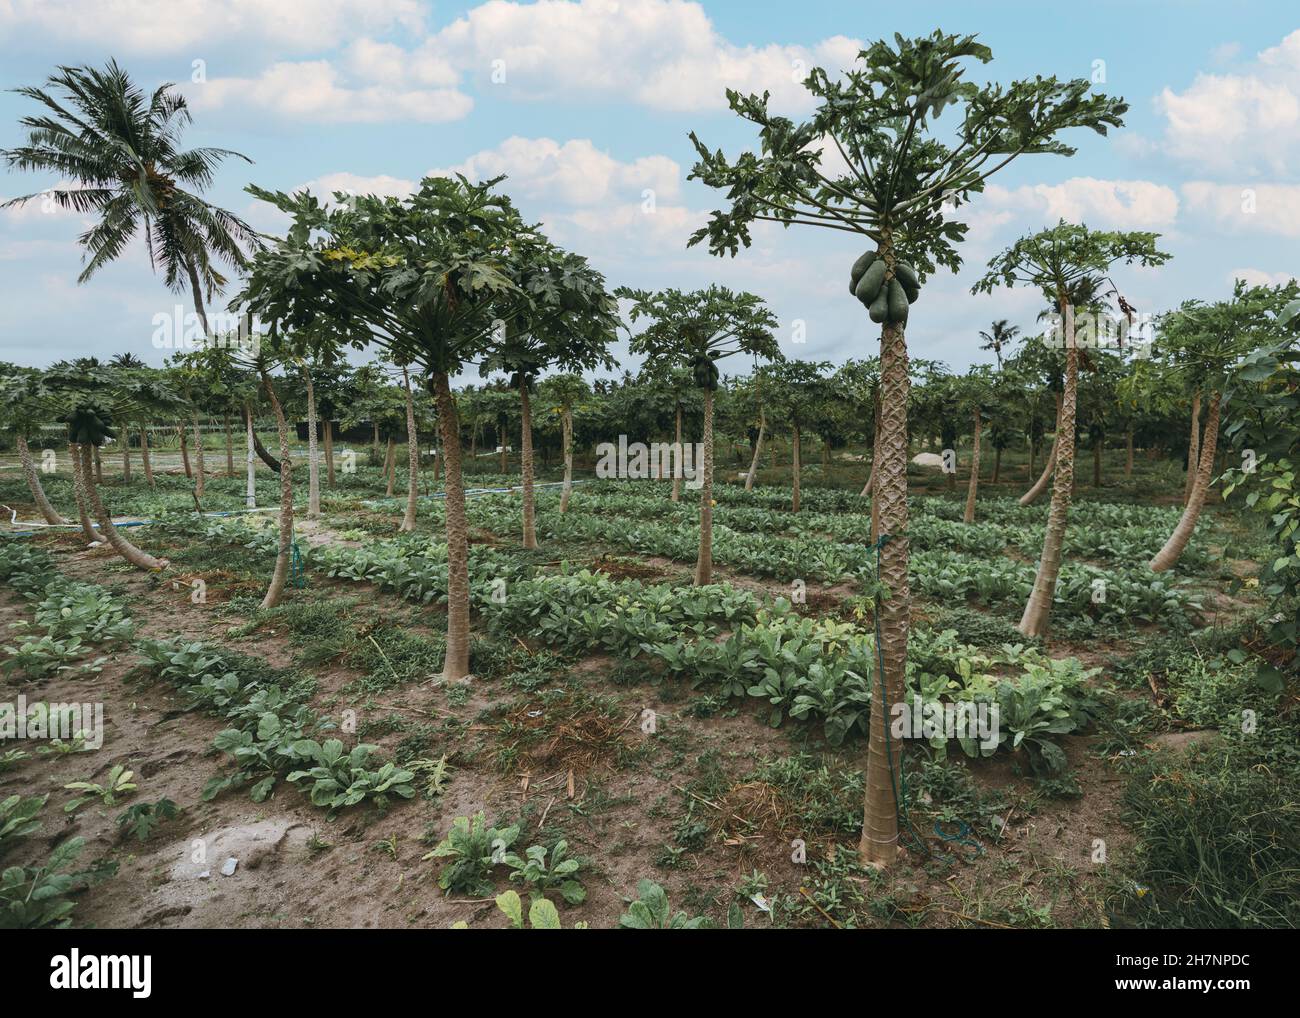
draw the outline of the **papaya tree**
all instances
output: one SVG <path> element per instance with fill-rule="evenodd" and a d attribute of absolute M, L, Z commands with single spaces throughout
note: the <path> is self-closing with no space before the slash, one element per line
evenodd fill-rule
<path fill-rule="evenodd" d="M 571 289 L 563 276 L 551 280 L 537 293 L 525 293 L 511 276 L 508 266 L 524 252 L 552 262 L 563 256 L 520 216 L 508 198 L 494 190 L 501 177 L 475 184 L 460 177 L 426 177 L 414 192 L 402 198 L 340 195 L 327 208 L 307 191 L 290 195 L 250 185 L 250 194 L 277 207 L 292 220 L 287 235 L 257 255 L 237 304 L 288 330 L 327 324 L 341 341 L 362 350 L 371 344 L 386 350 L 397 363 L 414 365 L 434 398 L 445 463 L 444 498 L 448 555 L 447 638 L 443 679 L 457 682 L 469 674 L 469 626 L 470 618 L 468 532 L 461 458 L 460 422 L 449 379 L 490 352 L 495 331 L 546 306 L 561 305 Z"/>
<path fill-rule="evenodd" d="M 581 414 L 585 412 L 592 398 L 592 390 L 581 374 L 574 372 L 564 372 L 546 377 L 539 386 L 539 393 L 552 415 L 558 416 L 560 420 L 562 452 L 564 471 L 559 513 L 566 514 L 570 504 L 573 481 L 574 429 L 575 407 Z"/>
<path fill-rule="evenodd" d="M 508 375 L 510 387 L 517 392 L 521 432 L 520 452 L 522 488 L 523 548 L 536 549 L 532 397 L 539 374 L 551 365 L 564 372 L 614 367 L 607 348 L 615 335 L 618 322 L 614 300 L 606 291 L 604 277 L 577 255 L 562 252 L 547 243 L 530 242 L 515 247 L 509 271 L 519 291 L 533 300 L 533 306 L 520 309 L 509 323 L 503 319 L 479 368 L 484 375 L 500 370 Z"/>
<path fill-rule="evenodd" d="M 1224 398 L 1234 368 L 1241 359 L 1276 338 L 1276 321 L 1286 305 L 1297 296 L 1294 282 L 1285 287 L 1249 286 L 1238 278 L 1231 299 L 1208 304 L 1199 300 L 1187 301 L 1159 322 L 1157 342 L 1162 352 L 1180 362 L 1198 381 L 1206 400 L 1206 418 L 1198 452 L 1194 484 L 1180 520 L 1162 548 L 1149 563 L 1151 570 L 1161 572 L 1173 568 L 1193 534 L 1212 479 Z"/>
<path fill-rule="evenodd" d="M 956 405 L 958 412 L 968 414 L 971 420 L 971 450 L 968 489 L 963 518 L 966 524 L 974 523 L 980 472 L 982 433 L 983 423 L 994 402 L 994 391 L 995 377 L 986 365 L 973 365 L 966 375 L 956 380 Z"/>
<path fill-rule="evenodd" d="M 13 434 L 21 469 L 36 508 L 47 523 L 53 526 L 64 526 L 67 522 L 51 503 L 46 494 L 30 450 L 29 438 L 34 439 L 38 433 L 37 425 L 43 414 L 43 407 L 48 407 L 52 400 L 52 393 L 45 387 L 42 371 L 5 363 L 0 366 L 0 428 Z"/>
<path fill-rule="evenodd" d="M 1061 221 L 1054 227 L 1023 237 L 989 262 L 987 274 L 974 285 L 973 292 L 991 292 L 996 286 L 1035 286 L 1059 315 L 1060 328 L 1054 332 L 1055 340 L 1064 350 L 1062 397 L 1057 429 L 1052 493 L 1043 548 L 1035 582 L 1018 628 L 1028 637 L 1047 634 L 1061 561 L 1074 479 L 1076 411 L 1081 350 L 1076 335 L 1076 313 L 1094 314 L 1102 302 L 1112 266 L 1118 263 L 1154 266 L 1165 263 L 1170 256 L 1156 248 L 1157 234 L 1139 231 L 1097 231 Z M 1121 311 L 1128 316 L 1132 309 L 1111 283 Z"/>
<path fill-rule="evenodd" d="M 797 360 L 787 360 L 769 366 L 767 370 L 771 381 L 769 401 L 774 413 L 779 414 L 791 431 L 792 473 L 792 512 L 799 512 L 801 508 L 802 433 L 807 424 L 814 418 L 830 395 L 830 388 L 825 377 L 832 366 L 826 362 L 812 362 Z"/>
<path fill-rule="evenodd" d="M 672 366 L 689 366 L 695 386 L 703 397 L 702 462 L 694 465 L 701 480 L 700 536 L 694 583 L 699 586 L 712 583 L 713 409 L 719 377 L 718 360 L 741 353 L 773 361 L 784 359 L 773 333 L 778 323 L 761 298 L 715 285 L 703 290 L 687 292 L 671 289 L 655 292 L 622 287 L 615 294 L 631 302 L 629 314 L 633 324 L 645 318 L 647 327 L 632 336 L 629 348 L 633 354 L 644 356 L 651 371 Z M 675 454 L 680 463 L 682 448 L 679 440 Z"/>
<path fill-rule="evenodd" d="M 881 327 L 881 430 L 877 488 L 881 504 L 880 580 L 890 593 L 880 605 L 882 677 L 873 690 L 861 858 L 867 865 L 891 864 L 897 856 L 901 745 L 888 737 L 889 705 L 902 702 L 910 611 L 906 491 L 908 378 L 905 330 L 908 306 L 935 267 L 960 268 L 958 248 L 967 228 L 950 215 L 984 189 L 986 180 L 1024 153 L 1073 153 L 1057 136 L 1069 128 L 1084 127 L 1102 134 L 1120 124 L 1127 105 L 1119 99 L 1089 95 L 1090 82 L 1038 76 L 1004 85 L 963 81 L 965 61 L 990 62 L 993 53 L 973 37 L 937 32 L 927 37 L 878 42 L 859 53 L 857 64 L 841 76 L 814 67 L 804 84 L 819 103 L 811 118 L 800 122 L 770 112 L 768 97 L 726 92 L 730 109 L 759 128 L 759 151 L 746 150 L 733 161 L 690 135 L 700 158 L 689 176 L 726 192 L 730 209 L 716 212 L 689 243 L 707 242 L 712 253 L 736 255 L 739 245 L 749 246 L 754 222 L 815 226 L 858 235 L 870 246 L 851 268 L 849 289 Z M 950 105 L 955 109 L 942 130 L 936 121 Z"/>

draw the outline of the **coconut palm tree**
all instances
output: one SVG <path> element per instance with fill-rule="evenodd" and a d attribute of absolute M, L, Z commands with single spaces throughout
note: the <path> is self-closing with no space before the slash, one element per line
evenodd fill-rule
<path fill-rule="evenodd" d="M 9 168 L 57 174 L 62 182 L 51 189 L 9 200 L 1 208 L 19 205 L 38 197 L 81 214 L 98 216 L 98 221 L 79 237 L 86 263 L 77 281 L 83 283 L 120 255 L 137 233 L 143 237 L 151 263 L 174 293 L 189 291 L 207 335 L 208 323 L 205 302 L 227 282 L 217 265 L 223 263 L 237 269 L 246 266 L 244 248 L 258 246 L 256 231 L 237 216 L 202 199 L 201 192 L 211 185 L 215 171 L 228 156 L 252 162 L 239 153 L 221 147 L 181 148 L 179 136 L 192 119 L 185 100 L 168 82 L 146 95 L 113 60 L 103 69 L 63 66 L 41 86 L 15 90 L 44 107 L 43 113 L 19 119 L 27 133 L 26 145 L 0 151 Z"/>
<path fill-rule="evenodd" d="M 1001 371 L 1003 364 L 1003 350 L 1009 348 L 1019 334 L 1020 330 L 1018 326 L 1011 326 L 1006 318 L 992 322 L 991 331 L 982 331 L 978 334 L 984 341 L 979 349 L 994 351 L 998 370 Z"/>

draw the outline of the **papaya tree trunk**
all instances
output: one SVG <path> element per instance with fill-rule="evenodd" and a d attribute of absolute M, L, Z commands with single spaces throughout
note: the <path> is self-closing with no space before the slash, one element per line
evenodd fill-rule
<path fill-rule="evenodd" d="M 307 517 L 313 519 L 320 517 L 320 493 L 319 462 L 317 438 L 317 414 L 314 393 L 314 386 L 309 367 L 304 364 L 302 371 L 306 386 L 307 406 L 308 458 L 308 476 L 309 492 Z"/>
<path fill-rule="evenodd" d="M 1093 487 L 1098 488 L 1102 487 L 1102 466 L 1103 440 L 1099 437 L 1093 442 Z"/>
<path fill-rule="evenodd" d="M 898 843 L 899 784 L 901 780 L 902 742 L 889 735 L 893 704 L 902 703 L 911 607 L 908 572 L 909 547 L 907 489 L 908 438 L 907 419 L 909 384 L 906 341 L 902 324 L 885 324 L 881 334 L 881 419 L 878 455 L 876 459 L 873 504 L 879 502 L 879 579 L 889 593 L 876 606 L 881 638 L 878 663 L 872 670 L 870 714 L 863 827 L 858 853 L 864 866 L 887 867 L 897 859 Z M 887 236 L 881 250 L 892 270 L 894 255 Z"/>
<path fill-rule="evenodd" d="M 179 446 L 185 477 L 193 479 L 193 473 L 188 448 L 188 441 L 184 424 L 176 426 L 179 436 Z"/>
<path fill-rule="evenodd" d="M 45 494 L 26 439 L 20 430 L 16 435 L 15 443 L 24 475 L 35 504 L 46 522 L 53 525 L 64 525 L 67 521 L 55 510 Z"/>
<path fill-rule="evenodd" d="M 399 530 L 409 533 L 415 529 L 419 478 L 419 448 L 413 399 L 408 370 L 404 366 L 403 370 L 407 431 L 408 459 L 408 486 L 406 510 Z"/>
<path fill-rule="evenodd" d="M 1199 463 L 1201 394 L 1198 390 L 1193 396 L 1191 407 L 1191 429 L 1189 441 L 1189 448 L 1183 497 L 1184 506 L 1189 502 L 1195 482 Z"/>
<path fill-rule="evenodd" d="M 150 488 L 156 487 L 151 461 L 148 428 L 145 424 L 141 424 L 139 428 L 141 447 L 141 459 L 146 482 Z"/>
<path fill-rule="evenodd" d="M 1131 478 L 1134 464 L 1134 433 L 1131 427 L 1127 430 L 1126 437 L 1126 458 L 1125 471 L 1124 475 L 1126 479 Z"/>
<path fill-rule="evenodd" d="M 878 455 L 880 428 L 880 422 L 879 401 L 877 396 L 873 410 L 873 437 L 871 449 L 871 465 L 868 477 L 860 493 L 860 497 L 865 497 L 874 492 L 874 480 L 878 463 Z"/>
<path fill-rule="evenodd" d="M 326 418 L 322 423 L 324 436 L 324 451 L 327 474 L 326 476 L 327 484 L 331 489 L 335 487 L 336 476 L 335 471 L 333 433 L 333 421 Z"/>
<path fill-rule="evenodd" d="M 254 432 L 254 449 L 258 456 L 271 470 L 277 474 L 281 472 L 281 464 L 279 460 L 272 456 Z"/>
<path fill-rule="evenodd" d="M 91 511 L 88 490 L 90 478 L 83 470 L 81 451 L 77 444 L 69 443 L 68 450 L 72 467 L 74 498 L 78 509 L 79 521 L 85 537 L 92 542 L 99 542 L 101 538 L 90 520 Z"/>
<path fill-rule="evenodd" d="M 121 557 L 137 568 L 148 571 L 161 570 L 167 566 L 167 561 L 158 559 L 136 547 L 117 530 L 99 495 L 97 482 L 89 480 L 85 486 L 91 509 L 99 525 L 99 533 Z M 92 447 L 84 444 L 81 448 L 82 458 L 83 478 L 90 479 L 93 459 Z"/>
<path fill-rule="evenodd" d="M 713 475 L 713 423 L 714 395 L 713 390 L 706 388 L 702 391 L 704 407 L 702 445 L 702 463 L 696 464 L 696 469 L 702 473 L 699 546 L 694 581 L 696 586 L 712 583 L 712 497 Z"/>
<path fill-rule="evenodd" d="M 386 477 L 386 497 L 394 496 L 395 480 L 395 461 L 396 457 L 395 446 L 395 440 L 390 433 L 387 440 L 383 470 Z"/>
<path fill-rule="evenodd" d="M 192 422 L 195 439 L 195 475 L 194 496 L 201 504 L 205 491 L 205 468 L 204 445 L 199 416 L 197 411 L 193 411 Z"/>
<path fill-rule="evenodd" d="M 380 432 L 378 422 L 372 422 L 372 438 L 370 454 L 370 463 L 372 466 L 379 463 Z"/>
<path fill-rule="evenodd" d="M 281 600 L 290 573 L 293 539 L 293 521 L 292 464 L 288 424 L 283 407 L 276 394 L 269 375 L 262 369 L 261 377 L 275 416 L 279 446 L 280 503 L 277 556 L 273 574 L 261 607 L 265 609 L 276 606 Z"/>
<path fill-rule="evenodd" d="M 246 489 L 245 500 L 246 508 L 256 508 L 256 489 L 255 474 L 257 457 L 256 457 L 253 420 L 250 407 L 245 403 L 246 447 Z"/>
<path fill-rule="evenodd" d="M 1066 322 L 1066 369 L 1055 447 L 1056 460 L 1052 495 L 1041 557 L 1033 587 L 1019 626 L 1020 631 L 1027 636 L 1044 636 L 1049 628 L 1052 604 L 1061 561 L 1074 480 L 1076 411 L 1079 354 L 1075 342 L 1073 314 L 1068 312 L 1062 297 L 1061 310 Z"/>
<path fill-rule="evenodd" d="M 227 465 L 227 477 L 234 477 L 234 463 L 233 440 L 231 418 L 229 412 L 223 415 L 225 449 Z"/>
<path fill-rule="evenodd" d="M 793 425 L 792 446 L 792 512 L 800 512 L 801 498 L 800 484 L 801 478 L 801 434 L 799 425 L 796 421 Z"/>
<path fill-rule="evenodd" d="M 973 523 L 975 519 L 975 512 L 979 477 L 981 453 L 981 432 L 982 426 L 981 413 L 977 409 L 974 413 L 973 430 L 973 441 L 967 499 L 963 518 L 965 523 Z"/>
<path fill-rule="evenodd" d="M 102 460 L 99 448 L 98 446 L 92 446 L 93 455 L 94 477 L 95 483 L 100 485 L 104 484 L 103 477 Z"/>
<path fill-rule="evenodd" d="M 520 390 L 521 432 L 521 470 L 522 478 L 523 548 L 535 550 L 538 546 L 535 525 L 534 469 L 533 455 L 531 404 L 527 381 L 521 378 Z"/>
<path fill-rule="evenodd" d="M 1177 525 L 1165 544 L 1149 564 L 1153 572 L 1164 572 L 1175 565 L 1192 536 L 1206 499 L 1213 470 L 1219 425 L 1221 393 L 1211 392 L 1205 425 L 1205 432 L 1199 448 L 1199 463 L 1191 496 Z"/>
<path fill-rule="evenodd" d="M 122 479 L 124 485 L 130 485 L 132 478 L 132 465 L 129 446 L 129 426 L 119 421 L 118 430 L 122 448 Z"/>
<path fill-rule="evenodd" d="M 566 404 L 563 408 L 562 421 L 562 436 L 564 467 L 564 475 L 561 500 L 559 510 L 560 514 L 567 513 L 570 501 L 572 486 L 573 462 L 573 430 L 572 407 Z"/>
<path fill-rule="evenodd" d="M 507 470 L 506 434 L 504 417 L 499 417 L 497 424 L 497 434 L 499 446 L 499 470 L 500 474 L 505 475 Z"/>
<path fill-rule="evenodd" d="M 1058 462 L 1058 450 L 1063 400 L 1061 394 L 1056 394 L 1056 426 L 1054 439 L 1045 465 L 1042 474 L 1032 487 L 1020 498 L 1019 505 L 1024 506 L 1032 504 L 1045 492 Z"/>
<path fill-rule="evenodd" d="M 673 481 L 671 501 L 678 502 L 680 498 L 683 470 L 682 466 L 683 460 L 683 448 L 682 439 L 683 417 L 682 404 L 677 402 L 675 418 L 675 433 Z"/>
<path fill-rule="evenodd" d="M 752 491 L 756 476 L 756 471 L 760 460 L 766 435 L 766 422 L 765 409 L 760 405 L 760 413 L 759 430 L 744 487 L 745 492 Z"/>
<path fill-rule="evenodd" d="M 459 420 L 447 373 L 435 371 L 433 379 L 438 422 L 446 465 L 444 486 L 446 530 L 448 557 L 447 635 L 443 677 L 446 682 L 458 681 L 469 674 L 470 639 L 469 618 L 470 605 L 468 559 L 469 555 L 468 532 L 462 471 Z"/>
<path fill-rule="evenodd" d="M 995 484 L 999 483 L 1000 477 L 1000 469 L 1003 449 L 999 446 L 995 448 L 995 456 L 994 467 L 990 483 Z"/>

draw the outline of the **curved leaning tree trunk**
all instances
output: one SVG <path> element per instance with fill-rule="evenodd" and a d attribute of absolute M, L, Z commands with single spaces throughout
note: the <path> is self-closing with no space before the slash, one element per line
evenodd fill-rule
<path fill-rule="evenodd" d="M 24 475 L 35 504 L 46 522 L 52 525 L 63 525 L 67 522 L 53 507 L 45 494 L 25 437 L 20 431 L 16 436 L 15 442 Z"/>
<path fill-rule="evenodd" d="M 280 455 L 280 508 L 277 557 L 271 581 L 261 606 L 264 609 L 276 606 L 281 600 L 290 570 L 293 540 L 293 516 L 292 465 L 289 441 L 288 425 L 283 408 L 275 392 L 269 375 L 262 370 L 261 377 L 276 420 Z"/>
<path fill-rule="evenodd" d="M 714 394 L 712 389 L 704 388 L 703 393 L 704 408 L 702 444 L 702 462 L 695 467 L 702 473 L 699 546 L 694 581 L 696 586 L 712 583 L 712 497 L 713 475 L 713 426 Z"/>
<path fill-rule="evenodd" d="M 1149 564 L 1153 572 L 1166 571 L 1175 565 L 1193 534 L 1209 489 L 1217 445 L 1221 404 L 1221 393 L 1213 392 L 1210 396 L 1203 440 L 1200 444 L 1199 461 L 1191 496 L 1175 529 L 1165 544 Z"/>
<path fill-rule="evenodd" d="M 901 777 L 902 741 L 890 736 L 891 707 L 904 701 L 904 679 L 910 621 L 909 556 L 907 486 L 907 414 L 909 383 L 905 335 L 902 325 L 886 324 L 881 333 L 880 433 L 873 482 L 873 504 L 878 502 L 880 539 L 885 542 L 879 549 L 879 578 L 887 592 L 875 603 L 881 639 L 872 681 L 863 829 L 858 851 L 864 866 L 885 867 L 896 861 L 898 846 L 899 781 Z M 892 265 L 892 249 L 882 252 Z"/>
<path fill-rule="evenodd" d="M 408 451 L 408 488 L 406 509 L 399 530 L 405 532 L 410 532 L 415 530 L 419 477 L 419 449 L 413 400 L 408 370 L 403 367 Z"/>
<path fill-rule="evenodd" d="M 319 462 L 317 438 L 317 415 L 314 394 L 314 387 L 309 368 L 304 366 L 302 370 L 306 386 L 307 400 L 308 462 L 308 518 L 313 519 L 320 516 L 320 491 Z"/>
<path fill-rule="evenodd" d="M 799 425 L 795 422 L 792 427 L 792 512 L 799 512 L 801 507 L 801 434 Z"/>
<path fill-rule="evenodd" d="M 156 487 L 151 461 L 148 432 L 147 426 L 142 423 L 139 428 L 141 447 L 141 457 L 142 465 L 147 484 L 151 488 Z"/>
<path fill-rule="evenodd" d="M 87 487 L 87 479 L 83 474 L 81 451 L 75 443 L 69 443 L 68 451 L 72 467 L 74 497 L 78 510 L 79 522 L 85 537 L 93 543 L 101 540 L 90 519 L 90 505 Z"/>
<path fill-rule="evenodd" d="M 676 408 L 675 423 L 675 439 L 674 452 L 673 483 L 671 501 L 676 502 L 680 501 L 683 472 L 683 415 L 682 406 L 679 401 Z"/>
<path fill-rule="evenodd" d="M 447 373 L 434 372 L 433 381 L 439 429 L 446 462 L 444 483 L 446 532 L 448 551 L 447 635 L 443 679 L 448 682 L 459 681 L 469 674 L 470 640 L 469 617 L 470 605 L 468 559 L 469 555 L 468 532 L 463 479 L 459 421 Z"/>
<path fill-rule="evenodd" d="M 573 427 L 572 408 L 567 404 L 563 407 L 562 420 L 562 437 L 564 468 L 564 474 L 562 492 L 559 510 L 560 514 L 567 513 L 570 501 L 572 486 L 573 462 Z"/>
<path fill-rule="evenodd" d="M 752 491 L 756 476 L 756 472 L 761 456 L 766 435 L 766 420 L 765 411 L 760 405 L 760 412 L 759 429 L 754 451 L 745 481 L 744 490 L 748 492 Z"/>
<path fill-rule="evenodd" d="M 521 425 L 521 456 L 523 529 L 522 540 L 524 549 L 534 549 L 538 548 L 535 525 L 535 501 L 531 405 L 527 381 L 522 380 L 520 385 Z"/>
<path fill-rule="evenodd" d="M 1061 395 L 1057 393 L 1056 400 L 1056 426 L 1054 439 L 1043 472 L 1035 483 L 1019 500 L 1020 506 L 1028 506 L 1037 500 L 1046 490 L 1058 462 L 1059 437 L 1061 428 L 1061 418 L 1063 401 Z"/>
<path fill-rule="evenodd" d="M 1053 488 L 1042 552 L 1034 584 L 1019 626 L 1020 631 L 1027 636 L 1044 636 L 1049 628 L 1055 588 L 1062 559 L 1065 534 L 1074 481 L 1077 392 L 1079 353 L 1074 341 L 1073 323 L 1068 324 L 1065 381 L 1055 449 L 1056 461 Z"/>
<path fill-rule="evenodd" d="M 1190 502 L 1199 467 L 1201 393 L 1197 391 L 1193 396 L 1191 407 L 1191 426 L 1188 457 L 1184 489 L 1182 501 L 1185 506 Z"/>
<path fill-rule="evenodd" d="M 979 477 L 981 453 L 981 433 L 982 423 L 980 411 L 976 410 L 974 414 L 973 431 L 973 444 L 968 491 L 963 520 L 968 524 L 974 522 Z"/>
<path fill-rule="evenodd" d="M 136 547 L 117 530 L 99 495 L 97 484 L 90 479 L 93 460 L 92 445 L 81 445 L 82 473 L 91 510 L 99 524 L 100 532 L 116 553 L 131 564 L 143 570 L 151 571 L 160 570 L 169 565 L 166 559 L 158 559 Z"/>

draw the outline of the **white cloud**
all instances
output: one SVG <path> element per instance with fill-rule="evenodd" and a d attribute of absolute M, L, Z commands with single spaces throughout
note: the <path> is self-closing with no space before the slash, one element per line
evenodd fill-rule
<path fill-rule="evenodd" d="M 1010 213 L 1038 220 L 1045 226 L 1061 219 L 1097 226 L 1123 226 L 1130 229 L 1146 229 L 1171 226 L 1177 217 L 1179 202 L 1177 194 L 1169 187 L 1146 180 L 1105 180 L 1089 177 L 1075 177 L 1058 184 L 1026 185 L 1012 189 L 989 184 L 983 197 L 989 208 L 979 210 L 987 213 Z"/>
<path fill-rule="evenodd" d="M 250 40 L 273 46 L 279 52 L 305 52 L 333 46 L 350 37 L 401 28 L 413 33 L 423 29 L 422 4 L 415 0 L 177 0 L 0 0 L 0 38 L 30 36 L 33 32 L 58 39 L 84 40 L 99 46 L 131 52 L 167 53 L 190 49 L 195 57 L 203 58 L 206 50 L 231 42 L 247 45 Z"/>
<path fill-rule="evenodd" d="M 306 190 L 324 200 L 330 199 L 334 193 L 340 191 L 355 195 L 376 195 L 382 197 L 405 197 L 416 189 L 416 182 L 386 175 L 364 176 L 342 171 L 323 175 L 304 183 L 294 190 Z"/>
<path fill-rule="evenodd" d="M 1253 268 L 1237 268 L 1226 274 L 1225 278 L 1230 284 L 1237 279 L 1243 279 L 1250 286 L 1273 286 L 1284 285 L 1296 277 L 1296 273 L 1283 271 L 1274 272 Z"/>
<path fill-rule="evenodd" d="M 1253 65 L 1241 74 L 1198 74 L 1190 86 L 1180 93 L 1166 87 L 1156 98 L 1156 109 L 1167 118 L 1162 147 L 1170 155 L 1205 169 L 1241 175 L 1288 171 L 1300 154 L 1300 28 L 1287 36 L 1278 46 L 1261 51 Z"/>
<path fill-rule="evenodd" d="M 325 60 L 274 63 L 256 78 L 230 78 L 210 77 L 207 82 L 186 87 L 187 94 L 196 109 L 217 109 L 230 105 L 246 106 L 290 119 L 328 123 L 370 123 L 399 120 L 435 123 L 461 119 L 470 113 L 474 101 L 468 96 L 453 89 L 404 89 L 382 83 L 355 87 L 344 83 L 338 70 Z"/>
<path fill-rule="evenodd" d="M 495 84 L 518 96 L 535 99 L 574 94 L 606 99 L 628 99 L 653 108 L 682 111 L 725 107 L 724 88 L 732 87 L 750 91 L 772 90 L 775 106 L 808 106 L 807 94 L 799 83 L 813 64 L 820 63 L 836 74 L 853 60 L 861 44 L 838 35 L 812 46 L 737 46 L 720 37 L 700 4 L 674 0 L 558 0 L 529 4 L 489 0 L 437 32 L 424 52 L 438 55 L 487 82 L 504 71 L 504 81 Z"/>
<path fill-rule="evenodd" d="M 453 167 L 429 171 L 436 176 L 459 172 L 471 180 L 481 180 L 505 174 L 509 177 L 502 187 L 510 194 L 579 206 L 604 205 L 614 201 L 640 203 L 646 189 L 654 191 L 656 202 L 677 197 L 680 189 L 681 170 L 676 162 L 664 156 L 654 155 L 623 163 L 600 149 L 590 139 L 574 139 L 561 143 L 549 138 L 528 138 L 512 136 L 493 149 L 477 152 Z"/>
<path fill-rule="evenodd" d="M 1250 187 L 1213 183 L 1205 181 L 1191 181 L 1181 187 L 1189 211 L 1209 218 L 1219 228 L 1236 233 L 1260 233 L 1300 238 L 1300 185 L 1274 185 L 1262 184 Z"/>

